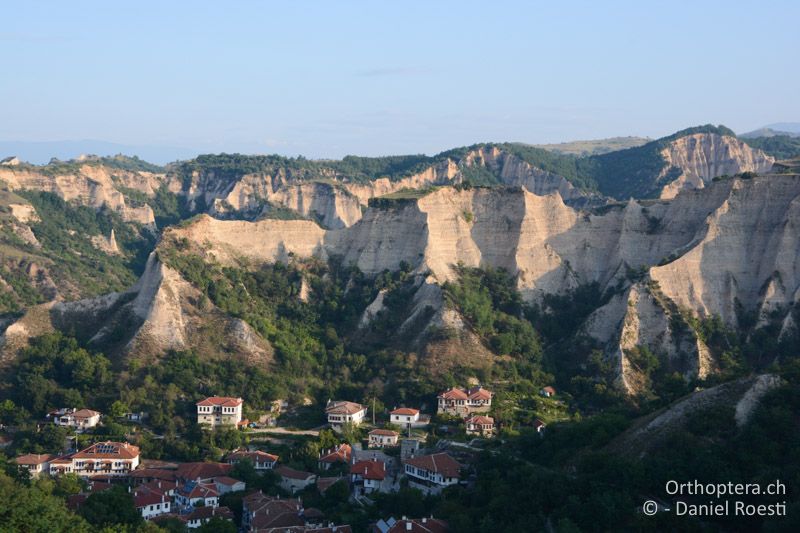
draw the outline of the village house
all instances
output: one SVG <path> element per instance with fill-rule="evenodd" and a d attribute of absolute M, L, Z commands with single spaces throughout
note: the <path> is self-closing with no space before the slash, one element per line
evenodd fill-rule
<path fill-rule="evenodd" d="M 171 498 L 164 493 L 142 486 L 133 491 L 134 506 L 145 520 L 149 520 L 157 516 L 171 512 Z"/>
<path fill-rule="evenodd" d="M 88 409 L 63 408 L 48 413 L 47 418 L 50 418 L 54 424 L 58 426 L 75 428 L 77 432 L 82 432 L 88 429 L 93 428 L 99 423 L 101 417 L 101 413 Z"/>
<path fill-rule="evenodd" d="M 279 457 L 259 450 L 254 451 L 242 450 L 238 450 L 229 454 L 226 458 L 226 462 L 233 465 L 243 460 L 248 460 L 253 464 L 256 471 L 262 471 L 274 469 Z"/>
<path fill-rule="evenodd" d="M 44 474 L 49 473 L 49 469 L 50 461 L 56 456 L 49 454 L 27 454 L 16 457 L 14 460 L 20 470 L 27 470 L 31 478 L 36 478 Z"/>
<path fill-rule="evenodd" d="M 409 481 L 410 486 L 417 488 L 427 494 L 438 494 L 444 488 L 458 483 L 460 475 L 460 465 L 449 455 L 445 453 L 436 453 L 436 454 L 413 457 L 406 460 L 404 466 L 406 475 Z"/>
<path fill-rule="evenodd" d="M 237 427 L 242 420 L 243 404 L 243 398 L 221 397 L 213 396 L 196 403 L 197 411 L 197 423 L 206 427 L 213 428 L 223 426 L 230 426 Z"/>
<path fill-rule="evenodd" d="M 138 485 L 150 490 L 162 493 L 169 497 L 171 499 L 175 496 L 178 486 L 177 482 L 165 480 L 156 479 L 149 482 Z"/>
<path fill-rule="evenodd" d="M 536 432 L 540 434 L 543 434 L 546 428 L 546 424 L 541 420 L 537 418 L 534 422 L 533 426 Z"/>
<path fill-rule="evenodd" d="M 466 435 L 478 435 L 484 437 L 492 437 L 495 430 L 495 423 L 493 418 L 485 415 L 471 415 L 465 422 Z"/>
<path fill-rule="evenodd" d="M 214 481 L 218 494 L 223 495 L 230 492 L 235 492 L 244 491 L 246 488 L 246 483 L 242 481 L 226 476 L 214 477 Z"/>
<path fill-rule="evenodd" d="M 540 395 L 544 397 L 551 397 L 555 396 L 556 392 L 556 390 L 551 386 L 544 386 L 540 391 Z"/>
<path fill-rule="evenodd" d="M 290 531 L 305 526 L 304 510 L 302 502 L 299 498 L 292 498 L 284 499 L 268 496 L 259 491 L 248 495 L 242 499 L 242 529 L 249 532 L 270 531 L 284 531 L 276 528 L 286 528 Z"/>
<path fill-rule="evenodd" d="M 373 429 L 368 434 L 368 445 L 371 449 L 376 447 L 381 448 L 385 446 L 397 446 L 399 437 L 399 433 L 393 430 L 381 429 Z"/>
<path fill-rule="evenodd" d="M 468 389 L 453 388 L 441 393 L 437 397 L 437 413 L 458 416 L 465 418 L 473 413 L 484 413 L 490 411 L 493 393 L 479 386 Z"/>
<path fill-rule="evenodd" d="M 392 517 L 386 520 L 381 519 L 372 526 L 371 533 L 446 533 L 450 530 L 448 523 L 439 519 L 430 518 L 410 519 L 404 516 L 398 520 Z"/>
<path fill-rule="evenodd" d="M 139 466 L 139 447 L 126 443 L 107 441 L 96 443 L 81 451 L 65 456 L 50 460 L 50 474 L 54 476 L 67 473 L 73 473 L 83 477 L 106 476 L 127 476 Z"/>
<path fill-rule="evenodd" d="M 180 517 L 185 523 L 187 528 L 192 529 L 198 528 L 212 520 L 214 518 L 221 518 L 225 520 L 232 521 L 234 520 L 234 513 L 227 507 L 197 507 L 191 511 L 188 515 L 184 515 Z"/>
<path fill-rule="evenodd" d="M 321 451 L 318 463 L 319 470 L 329 470 L 334 465 L 338 463 L 349 464 L 352 454 L 352 449 L 350 445 L 346 443 L 334 446 L 334 448 Z"/>
<path fill-rule="evenodd" d="M 175 478 L 181 482 L 193 481 L 198 482 L 212 483 L 214 478 L 229 475 L 234 466 L 230 464 L 214 462 L 195 462 L 180 464 L 175 471 Z"/>
<path fill-rule="evenodd" d="M 329 399 L 325 409 L 328 423 L 334 430 L 339 431 L 347 423 L 357 426 L 362 423 L 367 413 L 367 407 L 357 403 L 346 401 L 330 401 Z"/>
<path fill-rule="evenodd" d="M 390 423 L 398 426 L 402 428 L 413 427 L 419 427 L 426 424 L 427 420 L 423 423 L 420 419 L 420 411 L 416 409 L 403 407 L 401 408 L 397 408 L 390 412 Z"/>
<path fill-rule="evenodd" d="M 194 481 L 187 481 L 179 487 L 175 494 L 175 503 L 180 507 L 186 508 L 199 506 L 210 507 L 217 507 L 219 503 L 218 499 L 219 495 L 215 483 L 206 483 Z"/>
<path fill-rule="evenodd" d="M 162 469 L 158 468 L 140 468 L 130 473 L 130 478 L 134 484 L 147 484 L 155 482 L 167 482 L 177 484 L 177 474 L 175 470 Z"/>
<path fill-rule="evenodd" d="M 308 486 L 314 483 L 316 476 L 315 474 L 294 469 L 282 465 L 275 468 L 275 472 L 282 477 L 281 478 L 280 487 L 292 494 L 294 494 L 302 490 Z"/>
<path fill-rule="evenodd" d="M 356 495 L 365 494 L 369 494 L 373 492 L 379 491 L 383 482 L 386 477 L 386 466 L 384 462 L 376 460 L 362 460 L 351 465 L 350 470 L 351 483 Z"/>

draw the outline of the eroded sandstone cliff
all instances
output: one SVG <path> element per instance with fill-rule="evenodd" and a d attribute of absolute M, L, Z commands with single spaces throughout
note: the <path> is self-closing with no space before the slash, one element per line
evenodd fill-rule
<path fill-rule="evenodd" d="M 169 231 L 170 238 L 191 240 L 217 261 L 286 261 L 288 257 L 339 257 L 370 275 L 399 268 L 404 261 L 420 276 L 428 275 L 436 285 L 455 278 L 454 265 L 503 267 L 517 276 L 518 289 L 531 302 L 593 281 L 617 295 L 588 319 L 585 331 L 608 346 L 610 355 L 617 358 L 621 387 L 633 393 L 641 384 L 636 369 L 626 357 L 626 351 L 644 344 L 673 362 L 674 369 L 688 375 L 706 375 L 716 367 L 706 347 L 691 330 L 675 331 L 674 325 L 685 312 L 707 317 L 716 315 L 733 325 L 739 314 L 747 312 L 786 314 L 798 297 L 800 257 L 797 241 L 797 210 L 800 180 L 792 175 L 723 180 L 701 190 L 687 191 L 670 201 L 634 201 L 585 213 L 566 206 L 558 193 L 540 197 L 522 188 L 458 190 L 444 187 L 415 200 L 403 200 L 370 208 L 359 222 L 346 229 L 326 230 L 308 221 L 224 221 L 203 217 L 186 227 Z"/>

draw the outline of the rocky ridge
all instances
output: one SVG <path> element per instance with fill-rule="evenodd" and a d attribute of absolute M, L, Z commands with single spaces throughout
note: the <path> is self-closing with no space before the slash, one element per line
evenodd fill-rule
<path fill-rule="evenodd" d="M 504 268 L 516 275 L 519 290 L 529 302 L 595 281 L 616 295 L 587 319 L 586 332 L 609 346 L 609 354 L 617 360 L 621 388 L 633 392 L 640 387 L 638 373 L 627 357 L 625 351 L 644 344 L 661 354 L 686 376 L 709 374 L 715 365 L 703 343 L 690 329 L 673 330 L 685 312 L 705 317 L 716 315 L 733 326 L 741 312 L 754 312 L 763 317 L 777 312 L 784 317 L 797 299 L 800 282 L 795 223 L 800 181 L 791 176 L 723 180 L 705 189 L 687 191 L 670 201 L 631 201 L 593 213 L 581 212 L 566 205 L 557 193 L 541 197 L 521 188 L 462 190 L 444 187 L 418 199 L 367 210 L 363 219 L 349 229 L 325 230 L 308 221 L 225 221 L 203 216 L 189 226 L 167 230 L 164 242 L 183 238 L 195 244 L 208 258 L 225 263 L 287 261 L 289 257 L 339 257 L 370 275 L 399 268 L 404 261 L 434 286 L 455 278 L 454 265 Z M 692 354 L 689 362 L 680 358 L 685 353 Z"/>

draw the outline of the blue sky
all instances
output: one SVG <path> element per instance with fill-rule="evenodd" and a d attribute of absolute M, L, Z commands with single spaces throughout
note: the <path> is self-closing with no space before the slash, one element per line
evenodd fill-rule
<path fill-rule="evenodd" d="M 433 152 L 481 141 L 551 142 L 622 135 L 661 136 L 691 125 L 720 122 L 742 132 L 777 121 L 800 121 L 800 69 L 796 69 L 800 38 L 800 2 L 529 2 L 426 2 L 349 2 L 345 1 L 219 2 L 20 2 L 5 6 L 0 39 L 3 60 L 0 78 L 0 140 L 29 141 L 96 139 L 115 143 L 189 148 L 199 151 L 239 151 L 329 157 Z"/>

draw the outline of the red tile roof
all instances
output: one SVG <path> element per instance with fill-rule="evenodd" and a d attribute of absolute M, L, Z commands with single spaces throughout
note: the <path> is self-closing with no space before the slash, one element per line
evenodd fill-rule
<path fill-rule="evenodd" d="M 91 493 L 100 492 L 113 488 L 113 484 L 99 481 L 95 481 L 93 480 L 88 483 L 87 491 Z"/>
<path fill-rule="evenodd" d="M 90 418 L 96 416 L 100 416 L 98 415 L 102 414 L 96 411 L 84 408 L 79 410 L 71 414 L 75 418 Z"/>
<path fill-rule="evenodd" d="M 96 443 L 72 455 L 73 459 L 136 459 L 139 455 L 139 447 L 126 443 L 107 441 Z"/>
<path fill-rule="evenodd" d="M 238 461 L 244 459 L 250 459 L 253 463 L 278 462 L 279 456 L 264 452 L 259 450 L 253 451 L 240 450 L 231 453 L 225 458 L 229 461 Z"/>
<path fill-rule="evenodd" d="M 282 465 L 276 468 L 275 472 L 284 477 L 291 479 L 301 480 L 305 480 L 309 478 L 314 476 L 315 474 L 307 472 L 301 471 Z"/>
<path fill-rule="evenodd" d="M 357 403 L 346 401 L 335 401 L 328 404 L 325 411 L 328 414 L 334 414 L 351 415 L 366 409 L 366 407 Z"/>
<path fill-rule="evenodd" d="M 219 517 L 230 520 L 233 520 L 234 516 L 233 512 L 227 507 L 222 506 L 220 507 L 215 507 L 207 506 L 205 507 L 197 507 L 188 515 L 184 517 L 186 521 L 199 520 L 209 520 L 215 517 Z"/>
<path fill-rule="evenodd" d="M 233 407 L 243 404 L 243 398 L 224 397 L 212 396 L 214 397 L 209 397 L 196 403 L 197 406 L 210 406 L 214 405 L 218 406 Z"/>
<path fill-rule="evenodd" d="M 190 484 L 180 488 L 179 491 L 182 495 L 189 499 L 198 498 L 211 498 L 219 495 L 215 486 L 208 484 Z"/>
<path fill-rule="evenodd" d="M 419 414 L 419 410 L 411 408 L 407 408 L 403 407 L 394 410 L 389 413 L 392 415 L 405 415 L 414 416 Z"/>
<path fill-rule="evenodd" d="M 303 510 L 302 501 L 298 499 L 281 499 L 265 495 L 260 491 L 243 497 L 243 506 L 250 517 L 251 531 L 273 531 L 273 528 L 291 528 L 304 526 L 305 522 L 301 516 Z M 280 531 L 292 531 L 292 529 L 280 529 Z"/>
<path fill-rule="evenodd" d="M 320 457 L 319 462 L 328 463 L 333 463 L 340 462 L 349 463 L 352 452 L 352 449 L 350 445 L 345 443 L 338 446 L 328 451 L 328 453 L 323 452 L 323 455 Z"/>
<path fill-rule="evenodd" d="M 172 470 L 168 470 L 153 468 L 141 468 L 143 469 L 138 469 L 130 473 L 130 477 L 137 479 L 155 479 L 167 481 L 175 481 L 177 477 L 177 472 Z"/>
<path fill-rule="evenodd" d="M 445 453 L 437 453 L 437 454 L 415 457 L 406 460 L 405 463 L 410 464 L 416 467 L 432 472 L 441 474 L 446 477 L 459 477 L 460 465 L 449 455 Z"/>
<path fill-rule="evenodd" d="M 533 426 L 535 429 L 539 429 L 541 427 L 546 427 L 546 425 L 542 420 L 538 419 L 536 419 L 533 424 Z"/>
<path fill-rule="evenodd" d="M 346 478 L 340 476 L 338 477 L 319 477 L 316 482 L 316 486 L 320 494 L 324 494 L 330 487 Z"/>
<path fill-rule="evenodd" d="M 350 472 L 351 474 L 358 475 L 369 480 L 384 480 L 386 474 L 385 465 L 382 461 L 364 460 L 363 461 L 359 461 L 351 465 Z"/>
<path fill-rule="evenodd" d="M 173 481 L 164 480 L 158 479 L 154 480 L 140 486 L 153 490 L 166 493 L 170 491 L 174 491 L 177 487 L 177 483 Z"/>
<path fill-rule="evenodd" d="M 28 466 L 35 465 L 39 465 L 48 462 L 56 456 L 49 454 L 26 454 L 15 458 L 14 462 L 19 465 L 24 465 Z"/>
<path fill-rule="evenodd" d="M 440 394 L 439 393 L 439 398 L 455 400 L 467 400 L 468 398 L 467 394 L 462 390 L 454 387 Z"/>
<path fill-rule="evenodd" d="M 234 466 L 226 463 L 215 463 L 195 462 L 181 464 L 176 471 L 177 477 L 185 480 L 210 479 L 219 476 L 228 475 Z"/>
<path fill-rule="evenodd" d="M 556 394 L 556 390 L 551 386 L 546 386 L 542 388 L 542 391 L 551 395 L 555 395 Z"/>
<path fill-rule="evenodd" d="M 480 399 L 483 400 L 487 400 L 492 399 L 493 393 L 479 386 L 474 388 L 473 388 L 466 391 L 470 400 Z"/>
<path fill-rule="evenodd" d="M 154 491 L 145 490 L 143 491 L 136 491 L 134 494 L 134 503 L 136 508 L 140 508 L 152 505 L 163 503 L 170 501 L 170 498 L 161 493 Z"/>
<path fill-rule="evenodd" d="M 494 425 L 494 420 L 492 417 L 480 415 L 471 415 L 466 421 L 467 424 L 488 425 Z"/>

